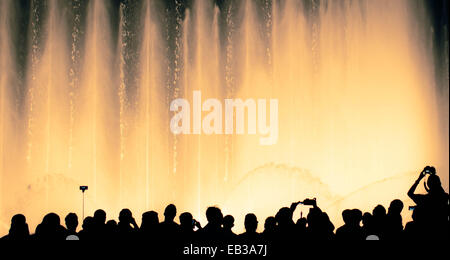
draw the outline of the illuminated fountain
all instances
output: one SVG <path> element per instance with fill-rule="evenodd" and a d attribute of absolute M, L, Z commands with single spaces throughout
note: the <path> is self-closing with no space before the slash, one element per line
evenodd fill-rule
<path fill-rule="evenodd" d="M 428 164 L 436 166 L 448 191 L 448 86 L 448 81 L 436 81 L 434 56 L 430 36 L 430 20 L 425 10 L 425 2 L 399 1 L 274 1 L 266 0 L 244 1 L 231 0 L 219 1 L 148 0 L 138 1 L 83 1 L 31 0 L 25 4 L 12 0 L 0 0 L 0 235 L 5 234 L 11 215 L 21 212 L 26 215 L 33 231 L 46 212 L 53 211 L 63 216 L 69 212 L 81 213 L 81 194 L 78 185 L 89 185 L 86 195 L 86 213 L 91 214 L 97 208 L 106 209 L 109 218 L 117 218 L 119 209 L 129 207 L 139 220 L 140 213 L 150 210 L 161 212 L 167 203 L 175 203 L 181 212 L 190 211 L 203 223 L 206 206 L 217 205 L 237 218 L 237 230 L 242 230 L 243 213 L 255 211 L 261 222 L 280 207 L 313 195 L 338 225 L 341 221 L 339 212 L 348 207 L 370 210 L 378 203 L 386 205 L 392 199 L 401 198 L 407 206 L 406 192 L 421 168 Z M 194 90 L 200 90 L 203 98 L 279 99 L 279 135 L 277 145 L 260 146 L 259 135 L 175 135 L 170 132 L 170 102 L 179 97 L 191 101 Z M 442 97 L 438 95 L 436 89 L 444 89 Z"/>

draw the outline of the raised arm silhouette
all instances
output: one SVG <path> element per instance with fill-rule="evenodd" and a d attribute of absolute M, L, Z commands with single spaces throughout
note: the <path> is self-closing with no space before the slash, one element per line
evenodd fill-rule
<path fill-rule="evenodd" d="M 436 173 L 436 169 L 431 166 L 426 166 L 420 173 L 418 178 L 411 187 L 407 194 L 416 204 L 414 211 L 419 211 L 416 215 L 419 219 L 416 224 L 420 226 L 416 227 L 422 234 L 431 238 L 448 238 L 449 224 L 449 197 L 442 187 L 440 179 Z M 424 183 L 424 187 L 427 192 L 426 194 L 416 194 L 415 192 L 417 187 L 422 180 L 426 178 L 428 175 L 428 179 L 422 183 Z"/>

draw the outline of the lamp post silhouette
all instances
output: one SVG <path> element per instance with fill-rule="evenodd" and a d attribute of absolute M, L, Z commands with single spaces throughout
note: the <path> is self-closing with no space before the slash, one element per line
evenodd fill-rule
<path fill-rule="evenodd" d="M 82 199 L 82 222 L 84 219 L 84 200 L 85 196 L 84 195 L 86 190 L 88 190 L 88 186 L 80 186 L 80 190 L 82 191 L 82 196 L 83 194 Z"/>

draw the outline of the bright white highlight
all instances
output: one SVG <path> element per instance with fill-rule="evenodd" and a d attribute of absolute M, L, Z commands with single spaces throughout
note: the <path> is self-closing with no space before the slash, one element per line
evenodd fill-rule
<path fill-rule="evenodd" d="M 223 117 L 222 103 L 217 99 L 212 98 L 206 99 L 202 104 L 201 97 L 201 91 L 193 91 L 193 134 L 201 134 L 201 130 L 205 135 L 218 134 L 223 134 L 231 135 L 235 133 L 239 135 L 247 134 L 254 135 L 259 133 L 261 137 L 259 141 L 260 145 L 272 145 L 277 143 L 278 137 L 278 99 L 269 99 L 269 125 L 267 125 L 267 112 L 266 105 L 267 101 L 264 99 L 253 100 L 255 99 L 247 99 L 244 101 L 241 99 L 225 99 L 225 113 Z M 190 104 L 187 99 L 179 98 L 172 101 L 170 105 L 170 111 L 176 112 L 170 122 L 170 129 L 173 134 L 191 134 L 191 125 Z M 245 120 L 247 114 L 247 132 L 245 132 Z M 208 112 L 208 114 L 202 119 L 202 112 Z M 223 128 L 223 118 L 225 118 L 225 131 Z"/>

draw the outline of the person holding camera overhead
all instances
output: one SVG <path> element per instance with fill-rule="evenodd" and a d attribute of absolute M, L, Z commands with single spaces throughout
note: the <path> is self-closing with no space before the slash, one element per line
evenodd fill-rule
<path fill-rule="evenodd" d="M 420 212 L 422 216 L 421 217 L 424 226 L 422 230 L 426 230 L 431 239 L 437 239 L 441 237 L 447 237 L 449 225 L 448 215 L 449 205 L 449 197 L 442 187 L 440 179 L 438 175 L 436 175 L 436 169 L 431 166 L 426 166 L 420 174 L 418 178 L 407 193 L 410 198 L 415 202 L 417 206 L 414 210 Z M 424 187 L 428 194 L 416 194 L 415 191 L 418 185 L 428 174 L 428 180 L 424 181 Z"/>

